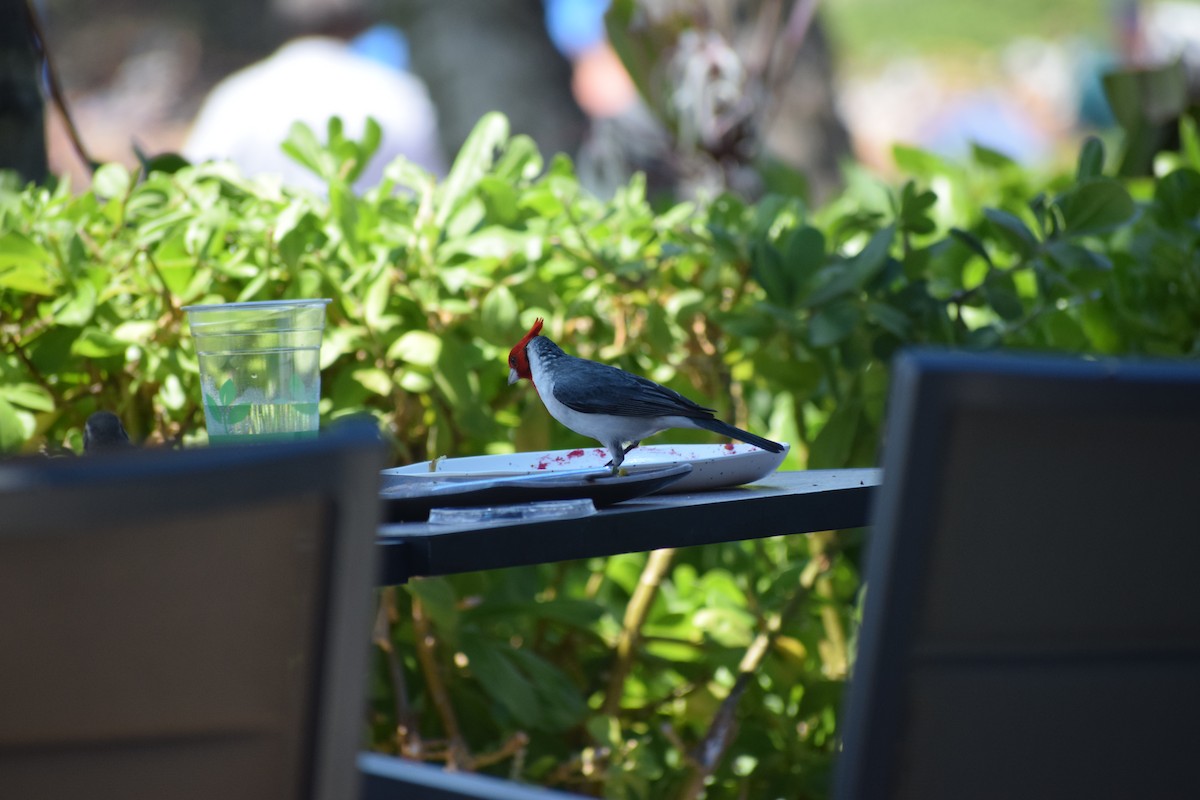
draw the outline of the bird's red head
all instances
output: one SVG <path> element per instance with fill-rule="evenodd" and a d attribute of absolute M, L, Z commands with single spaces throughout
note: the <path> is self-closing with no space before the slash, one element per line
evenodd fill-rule
<path fill-rule="evenodd" d="M 526 347 L 531 340 L 540 334 L 543 326 L 543 318 L 537 318 L 531 328 L 519 342 L 511 349 L 508 360 L 510 371 L 510 384 L 521 378 L 532 379 L 528 357 L 526 351 Z"/>

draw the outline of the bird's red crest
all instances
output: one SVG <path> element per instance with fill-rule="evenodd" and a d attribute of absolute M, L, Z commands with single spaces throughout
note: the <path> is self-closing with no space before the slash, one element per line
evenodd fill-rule
<path fill-rule="evenodd" d="M 526 351 L 526 347 L 531 340 L 540 334 L 543 326 L 543 319 L 539 317 L 535 321 L 532 327 L 518 343 L 511 349 L 508 361 L 510 368 L 516 371 L 517 375 L 521 378 L 531 379 L 532 377 Z"/>

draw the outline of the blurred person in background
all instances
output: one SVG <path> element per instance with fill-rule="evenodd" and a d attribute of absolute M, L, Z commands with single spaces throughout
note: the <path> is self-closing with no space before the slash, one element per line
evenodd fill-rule
<path fill-rule="evenodd" d="M 546 26 L 557 48 L 572 62 L 575 97 L 591 117 L 591 127 L 578 155 L 578 172 L 583 183 L 601 195 L 610 195 L 636 171 L 645 172 L 651 195 L 690 198 L 731 190 L 753 200 L 769 189 L 800 192 L 817 204 L 833 195 L 841 184 L 841 161 L 850 155 L 850 138 L 836 111 L 831 48 L 816 12 L 816 0 L 640 0 L 634 25 L 624 33 L 642 56 L 654 52 L 641 80 L 663 93 L 646 104 L 608 40 L 605 19 L 610 0 L 546 0 Z"/>
<path fill-rule="evenodd" d="M 203 104 L 182 150 L 190 161 L 229 160 L 247 175 L 277 175 L 288 185 L 320 190 L 323 181 L 285 154 L 281 147 L 295 121 L 305 122 L 323 140 L 328 119 L 339 116 L 348 138 L 362 138 L 368 116 L 376 120 L 382 129 L 381 146 L 355 185 L 360 192 L 379 183 L 384 168 L 400 155 L 438 176 L 447 169 L 438 137 L 437 113 L 423 82 L 409 72 L 408 42 L 398 28 L 373 23 L 365 0 L 271 0 L 277 15 L 293 26 L 297 35 L 268 57 L 229 76 L 215 86 Z"/>

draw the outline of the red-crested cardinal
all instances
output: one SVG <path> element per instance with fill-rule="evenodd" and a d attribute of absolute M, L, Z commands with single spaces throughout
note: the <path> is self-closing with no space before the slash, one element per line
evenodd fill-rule
<path fill-rule="evenodd" d="M 716 419 L 713 410 L 703 407 L 674 391 L 647 379 L 614 367 L 569 355 L 550 339 L 540 334 L 544 321 L 539 317 L 530 330 L 511 350 L 508 358 L 510 386 L 523 378 L 530 379 L 551 416 L 571 430 L 597 440 L 608 450 L 614 474 L 628 453 L 639 445 L 641 440 L 661 431 L 674 428 L 699 428 L 742 441 L 773 453 L 782 452 L 783 446 Z"/>

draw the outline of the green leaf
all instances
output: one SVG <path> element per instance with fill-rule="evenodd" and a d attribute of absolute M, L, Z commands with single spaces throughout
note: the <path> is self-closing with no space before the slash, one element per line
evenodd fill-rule
<path fill-rule="evenodd" d="M 99 293 L 95 285 L 89 280 L 75 282 L 69 290 L 54 301 L 51 312 L 56 324 L 67 326 L 82 327 L 91 321 L 97 304 Z"/>
<path fill-rule="evenodd" d="M 155 172 L 167 174 L 173 174 L 183 169 L 191 166 L 190 162 L 180 154 L 167 151 L 142 160 L 143 171 L 148 175 Z"/>
<path fill-rule="evenodd" d="M 196 272 L 197 260 L 195 256 L 188 252 L 182 233 L 178 232 L 162 240 L 154 251 L 154 263 L 157 267 L 157 271 L 166 287 L 174 297 L 184 297 Z"/>
<path fill-rule="evenodd" d="M 482 335 L 493 341 L 507 341 L 515 332 L 518 326 L 519 305 L 511 290 L 506 285 L 498 285 L 487 294 L 481 306 Z"/>
<path fill-rule="evenodd" d="M 155 335 L 160 329 L 159 323 L 146 320 L 130 320 L 120 323 L 112 332 L 114 339 L 129 344 L 145 345 L 152 341 Z"/>
<path fill-rule="evenodd" d="M 312 129 L 305 123 L 298 121 L 291 125 L 288 136 L 282 144 L 281 150 L 299 164 L 320 177 L 326 177 L 322 162 L 323 158 L 323 151 L 321 145 Z"/>
<path fill-rule="evenodd" d="M 53 395 L 45 388 L 37 384 L 26 382 L 12 384 L 0 383 L 0 398 L 16 405 L 35 411 L 46 412 L 53 411 L 55 407 L 55 401 Z"/>
<path fill-rule="evenodd" d="M 519 202 L 519 208 L 523 210 L 528 209 L 541 218 L 551 219 L 564 215 L 565 207 L 563 200 L 558 196 L 550 185 L 542 183 L 521 195 Z"/>
<path fill-rule="evenodd" d="M 355 180 L 369 164 L 382 142 L 382 128 L 375 118 L 368 116 L 365 125 L 363 136 L 359 143 L 360 165 L 354 176 Z"/>
<path fill-rule="evenodd" d="M 1189 168 L 1180 168 L 1162 178 L 1156 183 L 1154 197 L 1157 215 L 1163 224 L 1172 228 L 1183 229 L 1200 216 L 1200 172 Z"/>
<path fill-rule="evenodd" d="M 466 140 L 441 188 L 441 193 L 435 215 L 435 225 L 443 227 L 452 214 L 493 163 L 496 152 L 509 135 L 509 124 L 506 116 L 497 112 L 489 112 L 482 117 Z"/>
<path fill-rule="evenodd" d="M 816 348 L 828 347 L 845 340 L 861 322 L 861 312 L 853 301 L 846 299 L 833 302 L 814 311 L 808 324 L 808 337 L 810 345 Z"/>
<path fill-rule="evenodd" d="M 552 663 L 526 648 L 517 648 L 502 652 L 515 663 L 528 679 L 537 695 L 542 717 L 542 730 L 563 731 L 575 726 L 584 718 L 588 711 L 587 705 L 576 686 L 566 674 Z"/>
<path fill-rule="evenodd" d="M 891 246 L 895 238 L 896 230 L 895 225 L 889 225 L 875 232 L 863 249 L 848 262 L 848 268 L 853 277 L 855 288 L 861 288 L 882 271 L 887 262 Z"/>
<path fill-rule="evenodd" d="M 949 164 L 942 158 L 928 151 L 905 145 L 894 145 L 893 150 L 893 158 L 898 168 L 903 172 L 917 177 L 926 179 L 949 174 L 952 170 Z"/>
<path fill-rule="evenodd" d="M 392 274 L 387 265 L 383 265 L 369 285 L 363 304 L 363 321 L 371 328 L 375 330 L 384 330 L 387 326 L 387 320 L 385 316 L 389 300 L 392 294 L 393 284 Z"/>
<path fill-rule="evenodd" d="M 114 163 L 108 163 L 99 167 L 93 175 L 92 188 L 97 196 L 107 199 L 119 197 L 123 198 L 129 191 L 131 184 L 131 177 L 129 172 L 124 166 Z"/>
<path fill-rule="evenodd" d="M 850 293 L 856 287 L 853 273 L 847 266 L 848 262 L 841 262 L 829 266 L 819 272 L 813 282 L 815 287 L 801 305 L 807 308 L 817 308 L 842 297 Z"/>
<path fill-rule="evenodd" d="M 1085 334 L 1091 342 L 1094 349 L 1102 354 L 1118 354 L 1127 350 L 1127 345 L 1116 324 L 1111 313 L 1103 301 L 1093 300 L 1084 304 L 1080 311 L 1080 324 Z"/>
<path fill-rule="evenodd" d="M 1006 321 L 1014 321 L 1020 319 L 1024 316 L 1025 311 L 1012 278 L 1009 274 L 998 271 L 991 271 L 981 288 L 985 298 L 996 314 Z"/>
<path fill-rule="evenodd" d="M 424 578 L 411 581 L 404 586 L 406 590 L 421 601 L 427 614 L 437 627 L 442 636 L 454 641 L 461 619 L 456 590 L 447 578 L 437 578 Z"/>
<path fill-rule="evenodd" d="M 1109 231 L 1129 221 L 1136 213 L 1136 206 L 1131 196 L 1122 184 L 1112 179 L 1100 178 L 1082 182 L 1056 200 L 1062 212 L 1065 225 L 1064 234 L 1070 236 L 1089 235 Z"/>
<path fill-rule="evenodd" d="M 959 228 L 951 228 L 950 234 L 953 239 L 958 241 L 984 260 L 990 268 L 994 266 L 989 253 L 981 240 L 972 233 Z"/>
<path fill-rule="evenodd" d="M 516 134 L 508 141 L 503 153 L 494 168 L 494 175 L 509 185 L 533 179 L 542 171 L 543 159 L 534 140 L 526 134 Z"/>
<path fill-rule="evenodd" d="M 1018 167 L 1016 162 L 1006 154 L 972 141 L 971 148 L 972 159 L 981 165 L 993 169 L 1004 169 Z"/>
<path fill-rule="evenodd" d="M 901 227 L 905 230 L 917 234 L 930 234 L 936 229 L 936 225 L 929 216 L 929 211 L 937 202 L 936 194 L 928 190 L 918 192 L 914 181 L 907 181 L 901 191 L 900 200 L 899 219 Z"/>
<path fill-rule="evenodd" d="M 1125 139 L 1119 174 L 1129 176 L 1149 174 L 1155 155 L 1164 147 L 1188 104 L 1188 74 L 1182 59 L 1178 59 L 1170 63 L 1152 67 L 1116 70 L 1105 73 L 1102 78 L 1105 93 L 1110 109 L 1125 133 Z"/>
<path fill-rule="evenodd" d="M 1180 151 L 1187 164 L 1193 169 L 1200 170 L 1200 132 L 1196 119 L 1188 114 L 1180 118 L 1179 133 L 1181 143 Z"/>
<path fill-rule="evenodd" d="M 412 330 L 405 333 L 396 340 L 388 350 L 387 355 L 389 359 L 402 361 L 413 365 L 429 367 L 436 365 L 441 354 L 442 342 L 436 335 L 425 331 Z"/>
<path fill-rule="evenodd" d="M 429 376 L 421 373 L 410 370 L 404 370 L 399 381 L 399 386 L 405 391 L 414 394 L 424 394 L 429 392 L 433 387 L 433 381 Z"/>
<path fill-rule="evenodd" d="M 439 256 L 448 259 L 456 255 L 466 255 L 474 259 L 492 259 L 505 260 L 521 255 L 533 261 L 540 257 L 542 242 L 540 237 L 533 236 L 526 231 L 512 229 L 497 225 L 489 225 L 470 233 L 464 233 L 438 250 Z M 471 224 L 470 228 L 475 229 L 477 225 Z"/>
<path fill-rule="evenodd" d="M 111 333 L 95 327 L 87 327 L 73 343 L 71 349 L 71 354 L 85 358 L 102 358 L 123 355 L 128 347 L 127 343 L 117 338 Z"/>
<path fill-rule="evenodd" d="M 984 215 L 996 233 L 1019 255 L 1023 258 L 1028 258 L 1036 251 L 1038 244 L 1037 239 L 1021 219 L 1006 211 L 993 208 L 984 208 Z"/>
<path fill-rule="evenodd" d="M 386 166 L 383 173 L 385 181 L 390 181 L 399 186 L 412 190 L 422 197 L 431 190 L 436 180 L 432 174 L 418 165 L 404 157 L 399 156 Z"/>
<path fill-rule="evenodd" d="M 1071 242 L 1063 241 L 1054 241 L 1047 245 L 1045 253 L 1059 268 L 1062 273 L 1072 277 L 1077 280 L 1078 276 L 1073 274 L 1081 271 L 1110 270 L 1112 266 L 1107 259 L 1087 248 Z"/>
<path fill-rule="evenodd" d="M 545 723 L 542 707 L 532 682 L 515 665 L 500 648 L 508 646 L 469 639 L 463 642 L 462 650 L 468 660 L 470 670 L 477 677 L 480 687 L 496 703 L 508 713 L 519 726 L 538 729 L 543 728 Z"/>
<path fill-rule="evenodd" d="M 32 340 L 30 347 L 30 357 L 35 367 L 44 374 L 57 374 L 77 368 L 78 364 L 73 352 L 73 346 L 80 337 L 81 329 L 73 327 L 56 327 L 50 328 Z"/>
<path fill-rule="evenodd" d="M 15 452 L 24 444 L 26 437 L 25 426 L 16 410 L 7 400 L 0 398 L 0 452 Z"/>
<path fill-rule="evenodd" d="M 0 288 L 7 288 L 39 295 L 51 295 L 55 293 L 60 281 L 51 269 L 51 256 L 44 248 L 17 231 L 10 231 L 0 236 Z"/>
<path fill-rule="evenodd" d="M 504 225 L 510 225 L 517 221 L 518 215 L 518 196 L 516 190 L 509 181 L 490 175 L 486 175 L 480 180 L 479 184 L 488 217 L 491 221 Z"/>
<path fill-rule="evenodd" d="M 831 469 L 847 467 L 862 413 L 859 406 L 853 402 L 844 402 L 833 411 L 813 442 L 809 452 L 808 469 Z"/>
<path fill-rule="evenodd" d="M 878 325 L 903 340 L 908 338 L 911 332 L 911 321 L 907 314 L 893 306 L 877 302 L 869 302 L 866 308 L 868 320 Z"/>
<path fill-rule="evenodd" d="M 227 407 L 233 403 L 237 396 L 237 387 L 232 379 L 227 379 L 222 385 L 218 391 L 218 398 L 221 405 Z"/>
<path fill-rule="evenodd" d="M 744 611 L 732 608 L 723 608 L 710 607 L 699 609 L 694 616 L 693 621 L 695 627 L 723 647 L 742 648 L 749 644 L 754 635 L 753 617 Z"/>
<path fill-rule="evenodd" d="M 826 259 L 826 238 L 820 230 L 814 227 L 805 225 L 796 228 L 789 236 L 784 244 L 783 253 L 784 264 L 792 286 L 793 298 L 803 295 L 815 275 L 824 264 Z"/>
<path fill-rule="evenodd" d="M 387 397 L 392 394 L 393 382 L 389 373 L 381 369 L 375 368 L 365 368 L 352 371 L 353 378 L 368 391 L 380 396 Z"/>
<path fill-rule="evenodd" d="M 1080 182 L 1102 177 L 1103 173 L 1105 153 L 1102 141 L 1094 136 L 1090 136 L 1085 141 L 1081 149 L 1077 165 L 1076 180 Z"/>
<path fill-rule="evenodd" d="M 769 301 L 780 307 L 790 307 L 794 298 L 793 286 L 785 273 L 782 255 L 777 248 L 764 238 L 754 243 L 751 253 L 751 274 L 763 289 Z"/>

